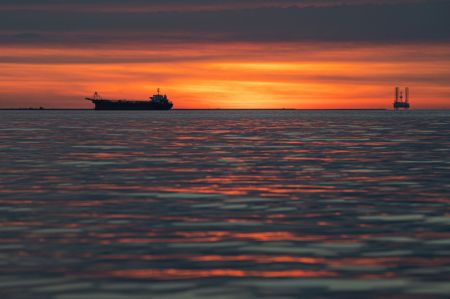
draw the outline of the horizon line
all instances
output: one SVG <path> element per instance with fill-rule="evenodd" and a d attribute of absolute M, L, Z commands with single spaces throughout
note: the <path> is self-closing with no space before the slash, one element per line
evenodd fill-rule
<path fill-rule="evenodd" d="M 191 111 L 202 110 L 376 110 L 380 111 L 385 110 L 393 110 L 386 108 L 175 108 L 171 111 L 188 111 L 193 110 Z M 61 110 L 88 111 L 161 111 L 159 110 L 128 110 L 124 109 L 124 110 L 119 109 L 115 110 L 97 110 L 90 108 L 52 108 L 31 107 L 27 108 L 0 108 L 0 110 L 5 111 L 20 111 L 24 110 L 29 111 L 43 111 L 47 110 L 47 111 L 51 110 L 56 111 Z M 443 110 L 441 109 L 418 109 L 421 110 Z"/>

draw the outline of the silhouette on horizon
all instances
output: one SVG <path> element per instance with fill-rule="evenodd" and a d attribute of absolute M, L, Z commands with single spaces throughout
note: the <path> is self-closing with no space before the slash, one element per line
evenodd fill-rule
<path fill-rule="evenodd" d="M 399 87 L 396 87 L 395 90 L 395 101 L 393 105 L 394 109 L 396 110 L 401 109 L 405 109 L 405 110 L 410 108 L 409 97 L 410 93 L 409 91 L 409 87 L 406 87 L 403 96 L 403 91 L 400 91 Z"/>
<path fill-rule="evenodd" d="M 169 110 L 173 108 L 173 104 L 167 97 L 167 95 L 160 95 L 160 90 L 158 87 L 157 94 L 150 97 L 150 100 L 125 100 L 127 99 L 119 100 L 103 99 L 99 93 L 96 91 L 92 97 L 87 97 L 84 99 L 91 101 L 95 106 L 95 110 Z"/>

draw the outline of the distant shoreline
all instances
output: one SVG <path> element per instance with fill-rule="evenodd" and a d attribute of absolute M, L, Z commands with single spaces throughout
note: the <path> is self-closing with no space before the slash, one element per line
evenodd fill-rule
<path fill-rule="evenodd" d="M 250 111 L 254 110 L 255 111 L 382 111 L 391 110 L 393 109 L 379 108 L 330 108 L 326 109 L 316 108 L 305 109 L 299 108 L 206 108 L 202 109 L 173 109 L 170 111 Z M 99 110 L 84 108 L 22 108 L 0 108 L 0 111 L 160 111 L 158 110 Z"/>

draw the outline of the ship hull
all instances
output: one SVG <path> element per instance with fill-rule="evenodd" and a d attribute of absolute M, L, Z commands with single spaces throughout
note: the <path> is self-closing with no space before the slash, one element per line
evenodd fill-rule
<path fill-rule="evenodd" d="M 95 106 L 95 110 L 168 110 L 172 109 L 173 104 L 169 103 L 170 104 L 161 104 L 153 103 L 149 101 L 119 101 L 103 100 L 87 99 L 92 101 Z"/>

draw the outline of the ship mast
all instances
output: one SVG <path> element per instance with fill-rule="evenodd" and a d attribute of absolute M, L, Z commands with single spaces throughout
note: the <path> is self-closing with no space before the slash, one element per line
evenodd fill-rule
<path fill-rule="evenodd" d="M 95 90 L 93 97 L 94 100 L 101 100 L 102 98 L 98 92 L 96 91 Z"/>

